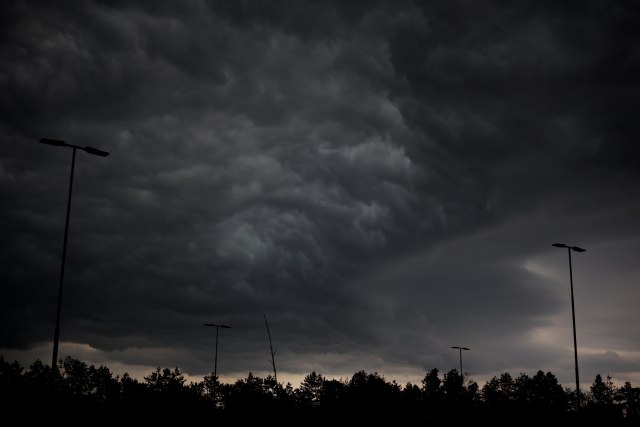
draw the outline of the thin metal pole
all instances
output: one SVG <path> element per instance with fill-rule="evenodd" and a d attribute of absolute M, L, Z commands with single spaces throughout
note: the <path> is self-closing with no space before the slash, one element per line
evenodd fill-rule
<path fill-rule="evenodd" d="M 214 369 L 214 376 L 217 380 L 217 363 L 218 343 L 218 333 L 219 327 L 220 326 L 216 325 L 216 339 L 215 350 Z"/>
<path fill-rule="evenodd" d="M 452 346 L 451 348 L 460 350 L 459 351 L 459 355 L 460 371 L 460 375 L 462 386 L 464 386 L 464 382 L 462 366 L 462 351 L 465 350 L 470 350 L 469 348 L 460 346 Z"/>
<path fill-rule="evenodd" d="M 52 361 L 51 365 L 53 374 L 57 373 L 57 359 L 59 338 L 61 314 L 62 298 L 66 259 L 67 241 L 70 217 L 71 201 L 76 152 L 76 147 L 73 147 L 71 169 L 69 185 L 67 209 L 66 216 L 64 237 L 60 277 L 55 330 L 53 348 Z"/>
<path fill-rule="evenodd" d="M 573 286 L 572 271 L 571 252 L 571 248 L 568 248 L 569 259 L 570 275 L 571 300 L 572 314 L 573 330 L 574 352 L 575 369 L 576 385 L 577 411 L 580 407 L 580 390 L 579 379 L 578 358 L 577 349 L 576 326 L 575 315 Z"/>
<path fill-rule="evenodd" d="M 274 379 L 277 385 L 277 377 L 275 361 L 275 353 L 273 349 L 271 337 L 270 332 L 267 321 L 266 315 L 263 312 L 263 315 L 265 322 L 269 340 L 271 356 L 271 360 L 270 360 L 272 364 L 274 373 Z"/>
<path fill-rule="evenodd" d="M 218 343 L 219 329 L 220 327 L 225 328 L 231 328 L 230 326 L 219 324 L 207 323 L 209 324 L 205 324 L 205 326 L 210 327 L 215 327 L 216 329 L 216 333 L 215 352 L 214 369 L 213 373 L 215 378 L 217 378 L 217 363 Z"/>

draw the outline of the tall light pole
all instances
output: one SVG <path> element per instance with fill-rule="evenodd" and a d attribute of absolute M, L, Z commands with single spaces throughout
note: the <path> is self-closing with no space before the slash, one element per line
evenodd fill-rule
<path fill-rule="evenodd" d="M 587 250 L 576 246 L 571 246 L 561 243 L 555 243 L 551 246 L 562 248 L 566 248 L 568 252 L 569 260 L 570 279 L 571 301 L 572 315 L 573 331 L 574 353 L 575 370 L 576 386 L 576 395 L 577 403 L 576 410 L 578 411 L 580 407 L 580 397 L 579 376 L 578 361 L 577 350 L 576 327 L 575 317 L 574 298 L 572 272 L 571 251 L 581 252 L 585 252 Z"/>
<path fill-rule="evenodd" d="M 44 144 L 61 147 L 72 147 L 72 159 L 69 186 L 63 246 L 60 277 L 58 297 L 55 329 L 53 347 L 52 361 L 51 365 L 53 374 L 57 372 L 57 359 L 59 338 L 63 287 L 64 279 L 66 255 L 67 242 L 70 214 L 72 190 L 75 162 L 76 150 L 79 149 L 93 155 L 105 157 L 110 153 L 88 146 L 82 147 L 67 143 L 61 140 L 42 138 L 38 141 Z"/>
<path fill-rule="evenodd" d="M 205 324 L 205 326 L 212 327 L 216 327 L 216 340 L 215 349 L 214 370 L 214 376 L 217 380 L 217 363 L 218 343 L 218 334 L 219 328 L 231 328 L 230 326 L 219 324 Z"/>
<path fill-rule="evenodd" d="M 451 348 L 460 350 L 459 351 L 460 369 L 461 381 L 462 379 L 462 384 L 464 384 L 463 380 L 462 361 L 462 351 L 465 350 L 470 350 L 469 348 L 457 346 L 452 346 Z"/>

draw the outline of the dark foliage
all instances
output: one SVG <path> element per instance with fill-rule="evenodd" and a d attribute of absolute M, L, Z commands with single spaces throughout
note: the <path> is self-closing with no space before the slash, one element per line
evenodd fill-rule
<path fill-rule="evenodd" d="M 232 384 L 223 384 L 213 375 L 204 376 L 204 381 L 187 383 L 181 369 L 158 368 L 140 382 L 127 374 L 115 377 L 106 366 L 97 367 L 69 357 L 60 361 L 56 373 L 37 359 L 27 370 L 16 362 L 10 363 L 0 356 L 0 398 L 5 414 L 26 423 L 59 421 L 67 425 L 112 425 L 116 423 L 168 423 L 209 422 L 219 425 L 235 425 L 256 422 L 276 422 L 281 425 L 315 425 L 383 422 L 433 424 L 468 422 L 490 422 L 493 426 L 563 421 L 572 422 L 597 422 L 609 425 L 640 425 L 640 389 L 627 382 L 620 388 L 615 387 L 608 376 L 605 380 L 598 374 L 589 390 L 581 398 L 581 407 L 575 411 L 575 392 L 562 387 L 552 373 L 539 371 L 532 378 L 523 373 L 514 379 L 508 372 L 493 378 L 481 387 L 454 369 L 441 376 L 437 368 L 426 373 L 421 386 L 409 383 L 402 386 L 376 373 L 356 372 L 349 380 L 326 379 L 322 374 L 314 372 L 307 375 L 298 388 L 276 382 L 273 376 L 261 378 L 252 374 Z"/>

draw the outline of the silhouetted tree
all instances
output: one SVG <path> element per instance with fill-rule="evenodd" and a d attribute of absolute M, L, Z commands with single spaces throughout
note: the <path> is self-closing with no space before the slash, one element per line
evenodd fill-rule
<path fill-rule="evenodd" d="M 348 388 L 348 381 L 343 381 L 332 379 L 330 380 L 325 380 L 322 385 L 322 391 L 320 399 L 320 403 L 323 413 L 330 415 L 339 414 L 345 404 L 346 400 L 345 396 Z"/>
<path fill-rule="evenodd" d="M 120 379 L 121 399 L 123 402 L 136 404 L 142 400 L 144 400 L 149 393 L 148 386 L 147 388 L 146 384 L 141 383 L 136 379 L 131 377 L 128 373 L 124 373 Z"/>
<path fill-rule="evenodd" d="M 348 391 L 347 395 L 349 407 L 354 411 L 358 412 L 361 416 L 370 415 L 377 417 L 387 414 L 395 409 L 399 403 L 400 389 L 398 385 L 393 382 L 389 383 L 380 375 L 376 372 L 368 374 L 364 371 L 358 371 L 352 377 L 348 384 Z"/>
<path fill-rule="evenodd" d="M 474 381 L 468 378 L 465 385 L 463 389 L 463 399 L 466 405 L 467 405 L 475 411 L 480 405 L 482 399 L 479 385 Z"/>
<path fill-rule="evenodd" d="M 24 378 L 24 368 L 19 365 L 17 361 L 10 363 L 5 360 L 4 357 L 0 356 L 0 401 L 3 407 L 8 408 L 14 407 L 21 404 L 25 400 L 27 395 L 30 391 L 28 386 Z"/>
<path fill-rule="evenodd" d="M 635 425 L 640 425 L 640 387 L 632 387 L 630 382 L 626 381 L 623 386 L 618 389 L 616 393 L 616 400 L 622 408 L 623 417 L 631 422 L 629 423 L 635 422 Z"/>
<path fill-rule="evenodd" d="M 216 407 L 220 407 L 224 405 L 223 390 L 224 389 L 219 381 L 219 378 L 212 373 L 203 377 L 201 392 L 204 397 L 210 399 Z"/>
<path fill-rule="evenodd" d="M 81 361 L 68 356 L 63 359 L 59 365 L 59 372 L 66 393 L 77 398 L 87 396 L 89 393 L 90 384 L 87 364 Z"/>
<path fill-rule="evenodd" d="M 297 399 L 301 407 L 308 408 L 316 408 L 320 405 L 325 379 L 320 373 L 314 371 L 304 377 L 296 393 Z"/>
<path fill-rule="evenodd" d="M 614 387 L 610 376 L 607 377 L 606 381 L 603 381 L 601 374 L 597 374 L 593 383 L 590 388 L 591 394 L 591 403 L 600 406 L 608 406 L 613 405 L 614 401 L 615 387 Z"/>
<path fill-rule="evenodd" d="M 609 375 L 604 381 L 601 375 L 597 374 L 593 383 L 590 388 L 590 392 L 587 397 L 587 401 L 584 410 L 591 420 L 597 419 L 600 420 L 613 420 L 621 418 L 623 414 L 621 405 L 616 405 L 614 402 L 617 393 Z"/>
<path fill-rule="evenodd" d="M 205 376 L 201 382 L 186 383 L 185 376 L 179 369 L 158 368 L 140 382 L 126 373 L 120 378 L 114 377 L 106 366 L 97 367 L 69 357 L 59 360 L 57 375 L 52 375 L 51 368 L 37 360 L 26 370 L 16 362 L 10 363 L 0 356 L 0 400 L 6 413 L 17 411 L 28 425 L 46 422 L 52 410 L 64 414 L 66 424 L 112 425 L 124 421 L 135 424 L 211 422 L 217 426 L 258 422 L 291 425 L 325 425 L 329 423 L 382 424 L 429 423 L 433 425 L 477 422 L 497 425 L 571 421 L 572 425 L 593 422 L 605 425 L 640 426 L 640 389 L 627 382 L 618 390 L 608 376 L 605 380 L 598 374 L 585 396 L 585 406 L 577 413 L 570 408 L 571 390 L 562 388 L 553 374 L 539 371 L 532 377 L 522 374 L 514 380 L 507 372 L 491 379 L 481 388 L 468 377 L 463 384 L 459 371 L 452 369 L 441 380 L 437 369 L 430 370 L 422 381 L 422 387 L 408 383 L 403 387 L 377 373 L 356 372 L 350 379 L 329 380 L 314 371 L 305 377 L 298 389 L 277 382 L 275 376 L 269 375 L 264 379 L 249 373 L 248 378 L 224 385 L 212 375 Z M 214 404 L 214 395 L 220 404 L 217 408 Z"/>
<path fill-rule="evenodd" d="M 568 406 L 568 400 L 566 392 L 558 382 L 556 377 L 550 372 L 545 373 L 539 370 L 534 377 L 529 377 L 525 374 L 521 374 L 515 381 L 516 408 L 519 414 L 535 420 L 557 418 L 562 414 L 566 413 Z"/>
<path fill-rule="evenodd" d="M 424 416 L 424 411 L 423 392 L 418 385 L 408 382 L 402 389 L 400 399 L 402 413 L 406 413 L 409 418 L 416 419 L 422 419 Z"/>
<path fill-rule="evenodd" d="M 156 371 L 152 372 L 149 376 L 145 376 L 144 379 L 149 389 L 153 391 L 177 395 L 183 390 L 185 382 L 184 376 L 177 366 L 174 370 L 167 368 L 162 369 L 157 367 Z"/>
<path fill-rule="evenodd" d="M 102 366 L 95 368 L 92 364 L 88 369 L 88 373 L 90 384 L 89 391 L 91 396 L 96 400 L 103 403 L 106 403 L 118 400 L 120 393 L 120 387 L 118 377 L 114 377 L 110 371 L 106 366 Z"/>
<path fill-rule="evenodd" d="M 503 373 L 499 378 L 495 376 L 486 382 L 482 389 L 481 394 L 484 405 L 484 413 L 487 421 L 492 423 L 503 422 L 507 420 L 511 420 L 515 412 L 517 397 L 515 381 L 509 373 Z"/>
<path fill-rule="evenodd" d="M 439 376 L 439 369 L 434 368 L 426 374 L 422 381 L 425 410 L 425 415 L 427 419 L 432 419 L 440 412 L 444 403 L 444 392 L 441 387 L 442 381 Z"/>
<path fill-rule="evenodd" d="M 452 369 L 444 375 L 442 386 L 444 393 L 444 401 L 446 406 L 450 408 L 458 409 L 459 405 L 460 405 L 463 393 L 463 382 L 460 374 L 456 369 Z"/>
<path fill-rule="evenodd" d="M 455 419 L 460 422 L 464 420 L 471 420 L 476 416 L 477 408 L 477 404 L 480 398 L 479 387 L 476 383 L 468 379 L 465 384 L 461 375 L 455 368 L 444 375 L 442 386 L 444 393 L 444 410 L 448 418 Z"/>
<path fill-rule="evenodd" d="M 532 394 L 532 402 L 537 409 L 544 408 L 545 410 L 555 414 L 563 412 L 566 409 L 567 401 L 566 395 L 562 387 L 555 376 L 550 372 L 543 373 L 540 369 L 533 378 L 531 382 Z"/>
<path fill-rule="evenodd" d="M 59 375 L 52 375 L 51 368 L 49 365 L 45 365 L 41 360 L 36 359 L 24 373 L 25 387 L 28 394 L 27 407 L 56 407 L 63 403 L 65 400 L 62 394 L 62 387 Z M 25 401 L 21 402 L 24 406 Z"/>
<path fill-rule="evenodd" d="M 274 404 L 275 400 L 274 396 L 265 385 L 263 379 L 249 372 L 247 378 L 238 380 L 229 388 L 229 392 L 226 397 L 225 410 L 229 412 L 233 412 L 235 416 L 241 417 L 238 420 L 251 420 L 259 415 L 263 416 L 270 406 Z"/>
<path fill-rule="evenodd" d="M 159 367 L 153 372 L 144 378 L 148 392 L 145 397 L 146 405 L 151 408 L 165 408 L 169 404 L 173 409 L 173 413 L 164 415 L 156 414 L 169 420 L 177 418 L 181 411 L 184 418 L 184 411 L 191 408 L 197 401 L 198 396 L 194 393 L 194 390 L 184 385 L 186 381 L 183 374 L 177 366 L 173 369 Z"/>
<path fill-rule="evenodd" d="M 296 409 L 296 400 L 294 391 L 290 384 L 283 385 L 282 383 L 278 383 L 275 375 L 269 374 L 263 381 L 263 391 L 270 403 L 268 409 L 271 414 L 276 413 L 281 415 L 279 416 L 287 416 L 287 418 L 291 416 L 294 409 Z"/>
<path fill-rule="evenodd" d="M 10 363 L 5 360 L 3 356 L 0 356 L 0 388 L 1 386 L 3 391 L 17 386 L 22 383 L 22 379 L 24 368 L 20 366 L 17 361 Z"/>

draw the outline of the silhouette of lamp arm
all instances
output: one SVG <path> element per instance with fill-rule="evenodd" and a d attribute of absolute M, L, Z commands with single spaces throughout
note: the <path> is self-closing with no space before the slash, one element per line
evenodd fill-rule
<path fill-rule="evenodd" d="M 72 189 L 75 164 L 76 150 L 81 150 L 93 155 L 104 157 L 109 156 L 108 152 L 104 151 L 88 146 L 81 147 L 73 144 L 66 143 L 66 141 L 47 138 L 41 138 L 38 142 L 49 145 L 60 147 L 68 147 L 72 148 L 72 157 L 68 196 L 63 245 L 60 277 L 57 306 L 56 322 L 54 336 L 52 360 L 51 366 L 53 375 L 57 372 L 57 358 L 59 342 L 61 311 L 64 279 L 66 256 L 67 241 L 70 216 Z"/>

